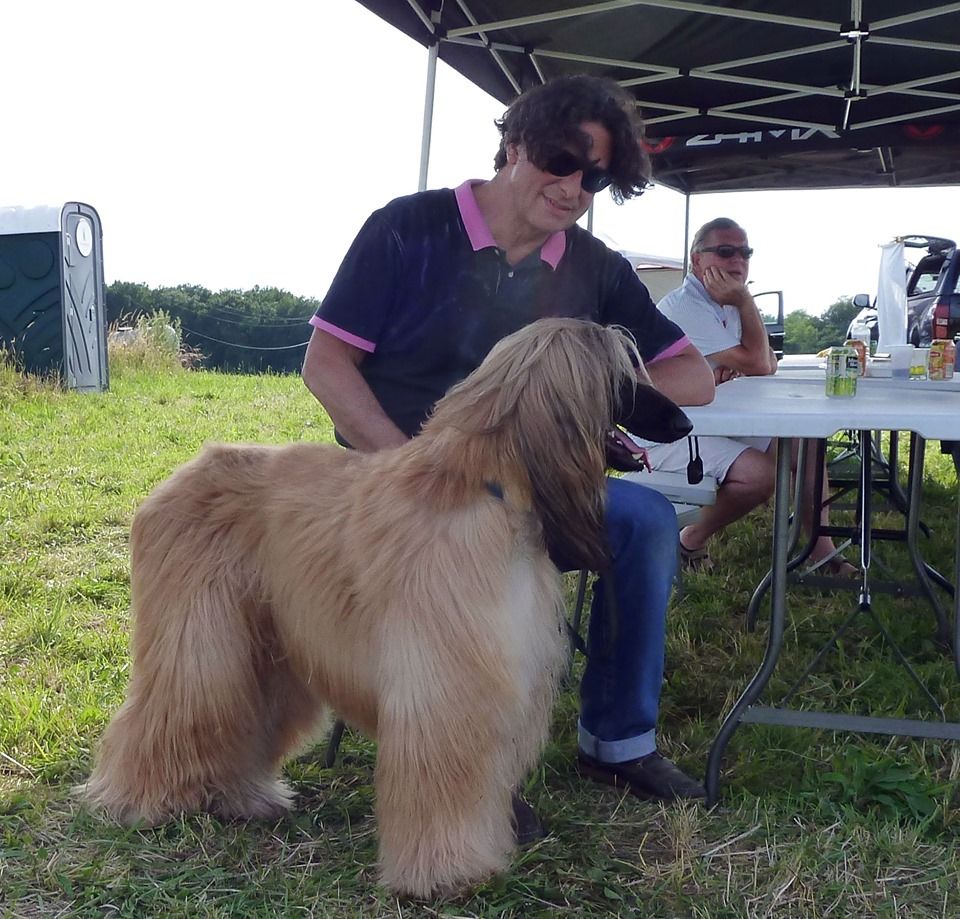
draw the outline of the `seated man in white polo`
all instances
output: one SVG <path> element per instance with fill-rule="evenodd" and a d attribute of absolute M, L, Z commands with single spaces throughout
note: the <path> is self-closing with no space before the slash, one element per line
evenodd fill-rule
<path fill-rule="evenodd" d="M 751 250 L 744 230 L 730 218 L 716 218 L 700 228 L 692 241 L 690 261 L 691 267 L 681 286 L 664 297 L 657 307 L 682 329 L 709 362 L 718 385 L 741 375 L 766 375 L 776 373 L 777 360 L 769 345 L 763 319 L 747 287 Z M 705 474 L 713 476 L 719 484 L 715 504 L 704 508 L 697 522 L 684 528 L 679 535 L 682 559 L 690 566 L 710 564 L 707 543 L 715 533 L 771 498 L 775 483 L 775 446 L 769 438 L 701 437 L 698 441 Z M 675 444 L 647 447 L 648 457 L 655 470 L 684 472 L 689 459 L 688 445 L 683 441 Z M 815 564 L 827 559 L 823 566 L 828 573 L 852 575 L 856 570 L 839 556 L 830 537 L 819 536 L 809 559 Z M 809 500 L 815 481 L 815 444 L 811 441 L 806 480 L 805 524 L 809 532 L 816 502 Z M 820 510 L 822 524 L 827 522 L 827 508 Z"/>

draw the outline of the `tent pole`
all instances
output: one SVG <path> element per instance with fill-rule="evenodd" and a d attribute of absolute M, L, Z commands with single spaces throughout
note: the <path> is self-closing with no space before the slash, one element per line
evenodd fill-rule
<path fill-rule="evenodd" d="M 689 270 L 689 241 L 690 219 L 690 192 L 685 192 L 685 217 L 684 238 L 683 261 L 683 271 L 685 275 Z"/>
<path fill-rule="evenodd" d="M 439 40 L 430 46 L 428 53 L 428 65 L 423 117 L 422 136 L 418 191 L 426 190 L 431 140 L 434 98 L 436 79 L 436 70 L 439 47 Z"/>

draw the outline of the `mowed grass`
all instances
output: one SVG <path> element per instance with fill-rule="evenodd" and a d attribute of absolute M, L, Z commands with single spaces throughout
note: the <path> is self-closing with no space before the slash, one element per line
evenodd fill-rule
<path fill-rule="evenodd" d="M 128 673 L 129 593 L 127 534 L 134 510 L 153 486 L 208 441 L 329 441 L 330 422 L 296 377 L 238 376 L 154 367 L 116 367 L 109 393 L 84 396 L 25 378 L 3 365 L 0 376 L 0 915 L 17 917 L 532 916 L 954 916 L 960 913 L 957 791 L 960 758 L 956 744 L 752 726 L 737 731 L 724 759 L 722 801 L 716 809 L 645 803 L 578 779 L 573 767 L 577 702 L 575 683 L 564 691 L 557 707 L 552 739 L 526 793 L 551 828 L 548 838 L 518 855 L 510 871 L 458 899 L 429 903 L 399 902 L 377 886 L 373 786 L 375 745 L 348 733 L 334 769 L 322 768 L 322 747 L 309 748 L 285 769 L 297 793 L 297 809 L 278 823 L 229 823 L 194 815 L 157 828 L 121 828 L 85 813 L 70 792 L 88 773 L 97 738 L 122 698 Z M 716 571 L 685 576 L 683 593 L 672 602 L 660 739 L 663 751 L 700 775 L 718 725 L 758 665 L 766 639 L 764 620 L 753 634 L 744 629 L 744 608 L 769 559 L 770 514 L 756 513 L 730 530 L 715 548 Z M 802 705 L 863 713 L 930 716 L 921 697 L 867 621 L 857 624 L 800 692 Z M 919 599 L 875 596 L 875 606 L 952 718 L 960 719 L 960 695 L 952 663 L 933 642 L 933 616 Z M 785 655 L 765 698 L 776 701 L 821 642 L 853 607 L 856 594 L 793 590 Z M 952 571 L 956 478 L 951 464 L 930 445 L 923 516 L 934 534 L 922 543 L 925 557 L 946 574 Z M 878 562 L 893 579 L 910 579 L 903 546 L 879 545 Z"/>

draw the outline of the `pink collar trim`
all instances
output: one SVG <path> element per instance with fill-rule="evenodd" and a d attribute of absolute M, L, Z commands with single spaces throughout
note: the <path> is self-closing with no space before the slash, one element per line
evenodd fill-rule
<path fill-rule="evenodd" d="M 477 251 L 490 247 L 498 247 L 496 242 L 477 203 L 473 190 L 474 185 L 480 184 L 483 180 L 467 180 L 455 189 L 455 195 L 460 214 L 473 250 Z M 564 255 L 566 244 L 566 234 L 562 231 L 558 231 L 550 236 L 540 249 L 540 258 L 555 270 Z"/>

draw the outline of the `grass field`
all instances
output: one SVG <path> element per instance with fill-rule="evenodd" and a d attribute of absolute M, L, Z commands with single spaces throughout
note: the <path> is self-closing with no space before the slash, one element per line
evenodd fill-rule
<path fill-rule="evenodd" d="M 133 511 L 151 488 L 208 440 L 278 442 L 331 439 L 331 425 L 296 377 L 231 376 L 131 364 L 115 368 L 110 391 L 96 396 L 64 392 L 0 369 L 0 915 L 20 917 L 531 916 L 955 916 L 960 914 L 958 748 L 951 744 L 746 726 L 736 733 L 724 761 L 722 802 L 713 812 L 696 805 L 663 808 L 581 781 L 574 772 L 576 689 L 565 691 L 556 710 L 553 738 L 526 791 L 552 830 L 546 839 L 518 855 L 512 870 L 460 899 L 425 904 L 398 902 L 376 886 L 372 778 L 376 747 L 349 733 L 335 768 L 322 769 L 319 749 L 309 750 L 285 769 L 297 793 L 297 809 L 279 823 L 227 823 L 191 816 L 158 828 L 125 829 L 97 820 L 78 806 L 69 789 L 86 775 L 98 737 L 123 694 L 128 669 L 129 593 L 127 534 Z M 744 608 L 769 556 L 769 514 L 764 512 L 730 529 L 716 549 L 716 571 L 685 576 L 683 595 L 672 603 L 660 734 L 662 749 L 692 772 L 702 773 L 713 734 L 762 655 L 766 633 L 744 629 Z M 800 693 L 804 705 L 863 713 L 924 715 L 923 702 L 878 636 L 864 623 L 855 627 Z M 918 601 L 879 596 L 874 604 L 953 719 L 960 719 L 960 698 L 951 664 L 933 644 L 932 616 Z M 775 675 L 768 698 L 773 700 L 851 606 L 855 595 L 795 591 L 782 672 Z M 956 479 L 951 465 L 930 447 L 923 517 L 934 531 L 922 550 L 941 571 L 951 571 Z M 899 579 L 909 570 L 902 546 L 883 545 L 878 558 Z"/>

